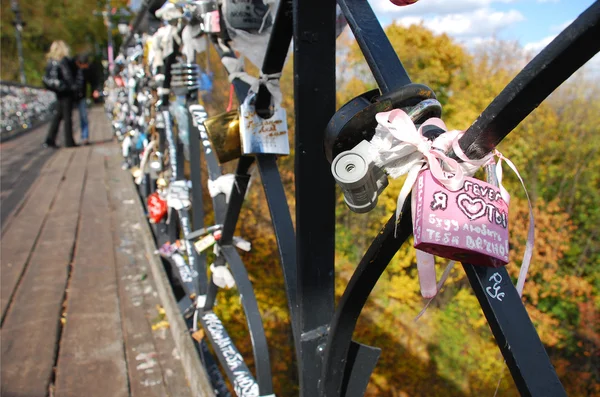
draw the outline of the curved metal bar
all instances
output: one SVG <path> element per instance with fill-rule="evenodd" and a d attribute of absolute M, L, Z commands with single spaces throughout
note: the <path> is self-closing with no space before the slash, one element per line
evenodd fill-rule
<path fill-rule="evenodd" d="M 188 119 L 188 123 L 190 140 L 189 146 L 190 158 L 190 180 L 195 181 L 201 181 L 202 179 L 201 165 L 200 164 L 202 153 L 200 146 L 200 140 L 196 139 L 191 139 L 194 126 L 193 114 L 188 110 L 189 106 L 197 103 L 197 92 L 187 94 L 186 109 Z M 204 205 L 203 194 L 203 188 L 201 183 L 193 183 L 191 188 L 192 192 L 192 227 L 196 230 L 204 227 L 204 218 L 205 214 L 203 206 Z M 205 263 L 205 256 L 203 253 L 200 257 L 202 262 Z"/>
<path fill-rule="evenodd" d="M 338 3 L 352 31 L 380 89 L 384 93 L 392 92 L 411 82 L 407 73 L 400 61 L 372 9 L 368 2 L 363 0 L 337 0 Z"/>
<path fill-rule="evenodd" d="M 224 216 L 224 221 L 222 235 L 220 243 L 223 244 L 231 244 L 233 236 L 246 193 L 250 178 L 248 171 L 250 167 L 254 162 L 255 158 L 250 156 L 242 156 L 238 162 L 234 185 L 232 189 L 229 201 L 227 204 L 227 210 Z"/>
<path fill-rule="evenodd" d="M 248 181 L 247 172 L 254 159 L 242 157 L 239 161 L 235 180 L 240 184 L 232 193 L 225 218 L 221 248 L 226 260 L 229 264 L 241 294 L 253 343 L 253 348 L 261 394 L 270 393 L 265 389 L 268 375 L 268 386 L 272 389 L 268 351 L 261 318 L 246 270 L 236 250 L 229 244 L 238 218 Z M 295 325 L 296 302 L 296 283 L 297 273 L 296 264 L 295 233 L 279 172 L 273 155 L 258 155 L 256 156 L 272 218 L 273 226 L 276 232 L 282 267 L 286 281 L 286 290 L 292 318 L 292 326 L 296 342 L 298 339 Z M 274 73 L 282 69 L 291 40 L 291 1 L 282 2 L 277 14 L 262 70 L 266 73 Z M 232 83 L 239 101 L 242 102 L 248 93 L 249 86 L 237 77 Z M 234 56 L 233 52 L 226 52 L 219 43 L 215 43 L 215 48 L 221 57 Z M 247 283 L 252 295 L 243 292 L 241 287 Z M 259 373 L 259 362 L 263 362 Z"/>
<path fill-rule="evenodd" d="M 220 194 L 212 198 L 216 222 L 224 224 L 223 237 L 220 245 L 225 261 L 229 264 L 240 295 L 251 338 L 256 371 L 256 377 L 261 395 L 267 395 L 272 393 L 272 381 L 270 361 L 265 333 L 253 288 L 244 265 L 235 248 L 226 243 L 230 243 L 249 180 L 247 173 L 255 158 L 242 157 L 238 162 L 238 170 L 236 174 L 236 184 L 239 184 L 239 189 L 233 189 L 229 204 L 225 200 L 225 194 Z M 221 169 L 203 124 L 201 111 L 198 107 L 195 114 L 191 116 L 196 118 L 197 127 L 203 144 L 205 159 L 207 163 L 209 178 L 214 180 L 221 176 Z M 212 279 L 208 286 L 209 294 L 208 301 L 212 303 L 216 290 Z M 231 382 L 235 384 L 236 379 L 232 372 L 225 367 Z M 206 327 L 206 311 L 202 316 L 203 323 Z M 244 363 L 246 381 L 249 379 L 247 368 Z M 226 333 L 224 328 L 221 333 Z M 208 304 L 211 309 L 212 304 Z"/>
<path fill-rule="evenodd" d="M 221 365 L 234 388 L 235 394 L 240 397 L 245 396 L 255 396 L 259 394 L 260 387 L 257 383 L 238 350 L 218 316 L 213 311 L 205 311 L 200 318 L 200 320 Z M 215 372 L 220 375 L 218 368 Z M 207 355 L 210 361 L 210 354 Z"/>
<path fill-rule="evenodd" d="M 214 357 L 208 348 L 207 342 L 203 339 L 200 343 L 194 339 L 193 340 L 197 351 L 201 357 L 216 393 L 217 397 L 232 397 L 227 386 L 224 378 L 216 362 Z"/>
<path fill-rule="evenodd" d="M 258 306 L 255 294 L 246 269 L 235 247 L 231 245 L 223 245 L 221 248 L 223 255 L 229 265 L 238 290 L 242 298 L 241 301 L 245 313 L 252 344 L 256 371 L 256 377 L 260 390 L 260 395 L 268 395 L 273 393 L 272 388 L 272 378 L 268 346 L 261 317 Z"/>
<path fill-rule="evenodd" d="M 390 218 L 374 240 L 360 262 L 347 286 L 337 307 L 331 325 L 324 354 L 324 360 L 321 383 L 319 392 L 321 397 L 332 397 L 341 395 L 348 354 L 352 341 L 352 336 L 359 316 L 373 288 L 390 261 L 400 247 L 412 233 L 412 223 L 410 205 L 411 199 L 407 198 L 403 216 L 398 226 L 397 236 L 393 236 L 396 227 L 395 214 Z"/>
<path fill-rule="evenodd" d="M 190 106 L 190 112 L 194 121 L 194 123 L 199 133 L 199 138 L 201 141 L 205 158 L 205 162 L 207 165 L 208 176 L 210 180 L 215 180 L 222 175 L 222 171 L 217 159 L 215 152 L 212 148 L 210 140 L 203 123 L 208 116 L 205 110 L 198 105 L 194 105 Z M 212 198 L 216 224 L 223 224 L 225 219 L 225 215 L 227 208 L 226 198 L 224 194 L 220 194 Z"/>
<path fill-rule="evenodd" d="M 325 131 L 324 144 L 325 154 L 330 164 L 336 156 L 343 151 L 351 149 L 363 140 L 369 140 L 373 137 L 377 123 L 375 119 L 377 113 L 391 110 L 396 108 L 415 107 L 422 101 L 430 99 L 436 100 L 435 92 L 425 85 L 410 83 L 393 92 L 381 96 L 379 90 L 375 89 L 364 93 L 354 98 L 342 106 L 331 118 L 328 123 Z M 441 107 L 438 114 L 429 105 L 429 113 L 437 116 L 441 115 Z"/>
<path fill-rule="evenodd" d="M 232 49 L 228 46 L 220 42 L 219 43 L 217 38 L 213 38 L 213 46 L 220 58 L 229 57 L 236 58 L 235 54 Z M 251 86 L 239 78 L 235 78 L 232 82 L 237 97 L 240 101 L 246 97 L 247 93 Z"/>
<path fill-rule="evenodd" d="M 277 165 L 275 155 L 257 155 L 257 161 L 267 200 L 277 241 L 285 283 L 287 288 L 288 302 L 290 313 L 297 313 L 298 309 L 297 296 L 297 269 L 295 236 L 294 227 L 286 198 L 284 189 Z M 297 327 L 291 326 L 294 334 L 298 332 Z M 299 339 L 300 335 L 295 335 L 295 342 Z"/>
<path fill-rule="evenodd" d="M 550 94 L 561 84 L 600 50 L 600 2 L 596 1 L 562 32 L 523 69 L 504 89 L 491 103 L 468 129 L 459 142 L 461 148 L 469 158 L 478 159 L 483 157 L 490 152 L 528 115 Z M 455 154 L 451 151 L 450 155 L 456 158 Z"/>

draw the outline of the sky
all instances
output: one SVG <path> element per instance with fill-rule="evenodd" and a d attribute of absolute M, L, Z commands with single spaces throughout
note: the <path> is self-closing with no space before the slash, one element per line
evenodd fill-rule
<path fill-rule="evenodd" d="M 402 7 L 396 6 L 389 0 L 368 0 L 383 26 L 394 22 L 406 25 L 421 23 L 436 33 L 446 33 L 469 48 L 493 38 L 518 42 L 524 49 L 536 54 L 544 48 L 550 41 L 592 4 L 595 0 L 420 0 L 414 4 Z M 600 74 L 600 54 L 597 54 L 588 64 L 588 68 Z M 131 6 L 136 8 L 142 0 L 131 0 Z"/>
<path fill-rule="evenodd" d="M 495 38 L 518 42 L 526 49 L 537 53 L 594 2 L 593 0 L 429 0 L 422 0 L 412 5 L 401 7 L 395 5 L 388 0 L 368 0 L 383 26 L 395 21 L 405 26 L 423 21 L 424 25 L 437 33 L 445 33 L 468 46 L 472 46 L 488 39 Z"/>

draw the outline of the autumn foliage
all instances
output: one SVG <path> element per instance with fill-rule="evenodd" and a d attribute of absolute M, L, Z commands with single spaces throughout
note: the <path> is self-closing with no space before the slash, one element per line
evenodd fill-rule
<path fill-rule="evenodd" d="M 598 166 L 600 141 L 596 134 L 600 102 L 598 89 L 582 71 L 567 82 L 531 115 L 500 145 L 499 149 L 517 165 L 531 196 L 536 224 L 536 242 L 533 259 L 525 289 L 524 303 L 570 396 L 590 396 L 600 393 L 598 369 L 600 340 L 597 266 L 600 262 L 598 234 L 598 224 L 599 180 Z M 518 394 L 475 297 L 461 268 L 457 266 L 440 294 L 417 323 L 413 320 L 424 304 L 420 296 L 413 248 L 408 242 L 399 251 L 378 283 L 359 321 L 355 337 L 357 341 L 382 348 L 383 352 L 368 388 L 368 396 L 492 396 L 501 377 L 499 396 L 514 396 Z M 514 43 L 494 42 L 470 52 L 446 36 L 437 36 L 420 26 L 405 27 L 390 25 L 386 32 L 413 81 L 426 84 L 433 88 L 444 106 L 444 118 L 450 128 L 466 129 L 527 61 L 527 55 Z M 253 241 L 253 252 L 243 258 L 253 278 L 265 320 L 276 379 L 276 395 L 296 395 L 296 375 L 287 310 L 277 248 L 259 178 L 256 174 L 252 188 L 240 221 L 240 233 Z M 375 210 L 366 215 L 354 214 L 347 209 L 338 194 L 336 238 L 336 287 L 339 296 L 373 237 L 394 210 L 402 181 L 391 181 Z M 349 36 L 342 36 L 338 42 L 338 107 L 359 94 L 375 87 L 357 46 Z M 510 192 L 511 251 L 509 272 L 516 280 L 523 255 L 527 234 L 528 207 L 524 192 L 517 178 L 506 167 L 504 183 Z M 291 156 L 280 160 L 279 165 L 293 215 L 293 162 Z M 293 140 L 293 83 L 289 60 L 282 82 Z M 235 298 L 219 308 L 225 316 Z M 238 320 L 243 335 L 243 317 L 240 311 Z M 446 262 L 439 260 L 438 275 Z"/>

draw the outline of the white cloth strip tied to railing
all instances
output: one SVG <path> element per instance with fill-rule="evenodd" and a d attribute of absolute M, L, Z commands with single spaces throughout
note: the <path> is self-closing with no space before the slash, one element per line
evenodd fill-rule
<path fill-rule="evenodd" d="M 140 163 L 140 171 L 139 175 L 135 177 L 135 182 L 138 186 L 142 183 L 145 173 L 147 173 L 147 168 L 148 160 L 150 155 L 154 150 L 156 146 L 157 142 L 153 139 L 149 144 L 145 146 L 143 154 Z"/>
<path fill-rule="evenodd" d="M 280 85 L 280 79 L 283 73 L 261 74 L 259 78 L 254 77 L 245 72 L 240 69 L 229 72 L 229 81 L 232 83 L 234 79 L 238 78 L 250 85 L 250 91 L 254 93 L 258 93 L 260 85 L 264 85 L 270 93 L 272 97 L 272 106 L 280 106 L 282 102 L 283 98 Z"/>
<path fill-rule="evenodd" d="M 195 60 L 195 56 L 206 51 L 208 47 L 208 43 L 207 36 L 202 36 L 194 35 L 194 28 L 188 24 L 183 30 L 181 34 L 182 44 L 181 52 L 187 58 L 188 62 L 192 62 Z"/>
<path fill-rule="evenodd" d="M 229 289 L 235 286 L 235 280 L 233 276 L 227 266 L 216 266 L 214 263 L 209 266 L 213 276 L 212 279 L 215 284 L 216 285 L 221 288 L 225 288 Z"/>
<path fill-rule="evenodd" d="M 396 228 L 401 218 L 403 206 L 421 171 L 429 169 L 436 180 L 450 191 L 457 191 L 463 188 L 465 177 L 470 177 L 482 166 L 494 161 L 494 156 L 498 156 L 499 160 L 495 168 L 496 175 L 503 200 L 508 204 L 510 196 L 502 184 L 502 172 L 501 163 L 503 159 L 517 175 L 526 193 L 529 204 L 529 228 L 526 248 L 517 285 L 517 290 L 521 296 L 533 250 L 534 228 L 533 212 L 524 183 L 513 163 L 496 150 L 478 161 L 467 158 L 460 147 L 458 141 L 465 132 L 456 130 L 448 131 L 443 121 L 438 118 L 431 118 L 424 122 L 418 129 L 408 115 L 401 108 L 390 111 L 376 114 L 378 124 L 374 135 L 370 142 L 376 165 L 385 170 L 390 177 L 395 179 L 403 175 L 408 175 L 398 195 L 396 213 Z M 422 293 L 424 297 L 433 298 L 449 274 L 454 261 L 450 262 L 440 283 L 436 283 L 435 262 L 432 254 L 417 250 L 417 264 Z M 437 127 L 445 132 L 432 141 L 423 135 L 424 128 L 431 125 Z M 452 148 L 462 163 L 445 155 Z"/>
<path fill-rule="evenodd" d="M 273 17 L 276 13 L 279 4 L 279 0 L 264 0 L 261 2 L 250 2 L 240 3 L 229 0 L 222 1 L 222 11 L 223 19 L 231 40 L 231 47 L 246 57 L 258 68 L 262 68 L 272 28 Z M 251 27 L 252 22 L 259 18 L 261 19 L 260 25 Z M 243 12 L 240 12 L 240 8 L 244 8 Z M 264 12 L 262 16 L 259 15 Z"/>
<path fill-rule="evenodd" d="M 233 189 L 235 188 L 239 193 L 240 188 L 237 184 L 234 174 L 225 174 L 220 176 L 214 180 L 208 179 L 208 183 L 207 183 L 210 196 L 214 198 L 215 197 L 220 194 L 225 194 L 226 198 L 226 202 L 228 203 Z M 246 188 L 245 197 L 246 198 L 248 194 L 251 181 L 250 179 Z"/>
<path fill-rule="evenodd" d="M 214 180 L 208 179 L 208 183 L 207 183 L 210 196 L 214 198 L 215 197 L 220 194 L 225 194 L 226 198 L 226 202 L 229 202 L 229 198 L 235 182 L 235 174 L 226 174 L 220 176 Z"/>
<path fill-rule="evenodd" d="M 168 187 L 167 198 L 167 203 L 168 207 L 173 208 L 177 210 L 188 209 L 191 207 L 190 189 L 190 182 L 183 180 L 177 180 L 170 183 Z"/>

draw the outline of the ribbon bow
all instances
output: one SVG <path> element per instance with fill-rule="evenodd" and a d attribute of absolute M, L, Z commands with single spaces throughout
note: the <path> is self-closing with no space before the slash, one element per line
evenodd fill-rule
<path fill-rule="evenodd" d="M 265 74 L 261 74 L 259 78 L 254 77 L 242 70 L 235 70 L 236 64 L 232 61 L 227 61 L 227 63 L 230 67 L 232 71 L 229 71 L 229 81 L 232 82 L 237 78 L 247 83 L 251 86 L 247 98 L 251 98 L 253 92 L 255 94 L 259 92 L 260 85 L 264 85 L 272 96 L 272 104 L 275 106 L 280 106 L 282 102 L 283 98 L 280 85 L 280 80 L 282 73 Z"/>
<path fill-rule="evenodd" d="M 464 156 L 462 164 L 445 154 L 464 132 L 456 130 L 448 131 L 443 121 L 438 118 L 430 118 L 417 129 L 409 115 L 399 108 L 388 112 L 377 113 L 376 118 L 378 124 L 375 135 L 370 142 L 377 152 L 375 164 L 387 172 L 394 179 L 407 173 L 407 177 L 398 197 L 396 212 L 396 225 L 400 220 L 404 203 L 418 177 L 420 171 L 429 168 L 436 179 L 451 191 L 456 191 L 462 188 L 465 176 L 472 176 L 478 168 L 489 160 L 489 155 L 481 160 L 471 160 Z M 423 129 L 430 124 L 446 131 L 432 142 L 423 135 Z"/>

